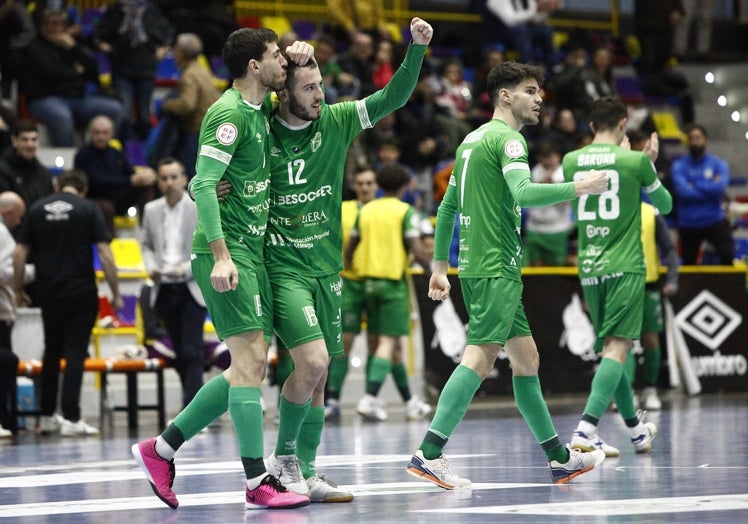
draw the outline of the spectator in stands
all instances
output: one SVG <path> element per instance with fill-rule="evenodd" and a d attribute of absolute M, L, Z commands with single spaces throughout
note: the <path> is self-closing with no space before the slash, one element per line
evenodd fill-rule
<path fill-rule="evenodd" d="M 19 51 L 31 43 L 35 35 L 34 25 L 23 2 L 19 0 L 0 0 L 0 83 L 1 89 L 0 98 L 10 98 L 11 90 L 11 80 L 17 76 L 19 64 Z"/>
<path fill-rule="evenodd" d="M 576 87 L 575 97 L 577 113 L 577 120 L 586 124 L 589 120 L 589 113 L 593 103 L 602 97 L 616 95 L 616 89 L 612 70 L 613 60 L 613 52 L 606 46 L 598 46 L 592 53 L 590 64 L 583 70 L 580 81 Z"/>
<path fill-rule="evenodd" d="M 573 228 L 571 202 L 566 201 L 546 206 L 526 208 L 527 220 L 525 231 L 525 265 L 534 266 L 563 266 L 568 265 L 568 248 L 569 236 Z M 556 144 L 551 142 L 543 142 L 538 146 L 537 153 L 538 162 L 531 171 L 531 179 L 533 183 L 564 183 L 563 170 L 561 164 L 562 157 Z"/>
<path fill-rule="evenodd" d="M 21 120 L 12 133 L 12 147 L 7 149 L 0 160 L 0 191 L 12 191 L 19 194 L 28 207 L 38 199 L 54 192 L 53 182 L 49 170 L 43 166 L 37 157 L 37 152 L 39 144 L 39 134 L 36 124 L 27 120 Z"/>
<path fill-rule="evenodd" d="M 234 4 L 234 0 L 154 0 L 170 21 L 177 34 L 182 33 L 194 33 L 198 35 L 203 43 L 204 53 L 208 56 L 220 56 L 223 45 L 228 35 L 238 28 Z"/>
<path fill-rule="evenodd" d="M 558 109 L 553 115 L 550 127 L 541 137 L 541 141 L 552 142 L 556 144 L 562 156 L 578 147 L 580 135 L 576 118 L 571 109 Z"/>
<path fill-rule="evenodd" d="M 115 237 L 114 220 L 115 215 L 126 215 L 130 206 L 136 206 L 140 217 L 145 203 L 153 199 L 154 193 L 155 173 L 150 167 L 140 166 L 136 169 L 131 165 L 125 153 L 111 144 L 114 132 L 114 123 L 108 117 L 100 115 L 91 120 L 88 130 L 89 140 L 75 153 L 74 164 L 75 168 L 83 171 L 88 176 L 88 198 L 96 202 L 102 211 L 111 235 Z"/>
<path fill-rule="evenodd" d="M 524 63 L 536 63 L 536 48 L 540 51 L 540 62 L 545 66 L 547 71 L 551 71 L 557 61 L 553 38 L 553 31 L 546 21 L 549 15 L 563 7 L 563 0 L 518 0 L 514 1 L 498 0 L 486 0 L 486 6 L 488 10 L 500 23 L 510 44 L 519 54 L 519 60 Z"/>
<path fill-rule="evenodd" d="M 338 38 L 343 41 L 347 40 L 352 44 L 356 37 L 356 33 L 361 31 L 365 32 L 377 40 L 388 38 L 388 32 L 384 18 L 381 0 L 358 0 L 354 1 L 342 0 L 327 0 L 328 13 L 332 19 L 331 32 Z"/>
<path fill-rule="evenodd" d="M 342 70 L 354 76 L 358 81 L 360 85 L 360 91 L 358 96 L 361 98 L 365 97 L 377 90 L 373 77 L 374 65 L 373 61 L 374 53 L 374 41 L 371 35 L 364 32 L 359 31 L 353 34 L 350 46 L 348 50 L 338 56 L 338 63 Z"/>
<path fill-rule="evenodd" d="M 636 0 L 634 14 L 634 31 L 641 49 L 641 55 L 636 65 L 638 74 L 644 94 L 654 96 L 678 97 L 683 122 L 687 124 L 694 122 L 694 107 L 689 83 L 685 76 L 670 66 L 670 60 L 673 54 L 673 29 L 683 16 L 682 0 L 663 0 L 656 2 Z"/>
<path fill-rule="evenodd" d="M 436 95 L 435 82 L 431 75 L 427 71 L 428 67 L 424 66 L 415 89 L 407 104 L 397 111 L 395 129 L 402 142 L 402 162 L 414 170 L 418 181 L 418 187 L 423 192 L 425 202 L 430 203 L 432 199 L 433 189 L 433 182 L 432 178 L 434 167 L 439 161 L 454 154 L 457 144 L 450 137 L 443 125 L 448 119 L 440 111 L 434 100 Z M 431 212 L 430 208 L 424 211 Z"/>
<path fill-rule="evenodd" d="M 394 74 L 393 59 L 393 45 L 391 41 L 387 40 L 382 40 L 377 43 L 374 59 L 373 78 L 373 82 L 377 89 L 382 89 L 387 84 Z"/>
<path fill-rule="evenodd" d="M 167 98 L 163 103 L 162 109 L 165 113 L 178 117 L 180 122 L 180 130 L 176 154 L 182 163 L 189 178 L 195 175 L 195 167 L 197 156 L 198 138 L 202 120 L 209 107 L 219 98 L 220 94 L 214 84 L 212 74 L 198 63 L 198 58 L 202 50 L 202 44 L 198 36 L 192 33 L 186 33 L 178 35 L 174 48 L 174 55 L 176 62 L 182 73 L 178 85 L 178 93 L 176 97 Z"/>
<path fill-rule="evenodd" d="M 315 58 L 317 61 L 322 75 L 325 88 L 325 101 L 329 104 L 338 101 L 342 96 L 352 100 L 359 98 L 360 88 L 360 83 L 357 78 L 353 75 L 344 71 L 338 63 L 336 53 L 336 43 L 334 37 L 327 35 L 321 35 L 317 40 L 315 44 Z"/>
<path fill-rule="evenodd" d="M 700 125 L 692 125 L 687 132 L 688 154 L 677 158 L 672 165 L 673 184 L 678 195 L 678 229 L 681 246 L 681 257 L 684 265 L 696 265 L 702 241 L 706 240 L 713 246 L 722 265 L 733 265 L 734 247 L 730 224 L 725 215 L 724 206 L 725 191 L 729 183 L 729 169 L 726 161 L 714 155 L 707 153 L 708 137 L 706 129 Z"/>
<path fill-rule="evenodd" d="M 504 61 L 504 49 L 502 45 L 495 45 L 481 50 L 482 59 L 476 70 L 472 88 L 473 94 L 472 98 L 475 107 L 480 116 L 481 124 L 491 119 L 493 112 L 493 104 L 487 91 L 487 77 L 490 70 Z"/>
<path fill-rule="evenodd" d="M 174 35 L 173 27 L 160 9 L 148 0 L 119 0 L 107 7 L 93 30 L 93 39 L 99 49 L 109 57 L 112 73 L 112 85 L 123 102 L 126 124 L 132 117 L 132 126 L 134 133 L 122 133 L 129 138 L 142 140 L 146 138 L 151 127 L 150 107 L 158 61 L 166 55 L 166 46 L 172 43 Z"/>
<path fill-rule="evenodd" d="M 64 436 L 98 435 L 98 430 L 81 419 L 80 399 L 84 361 L 87 355 L 90 335 L 98 314 L 98 292 L 93 259 L 92 243 L 96 246 L 103 270 L 112 295 L 111 302 L 115 309 L 120 309 L 123 305 L 119 292 L 116 269 L 109 243 L 111 239 L 99 209 L 84 198 L 87 187 L 85 174 L 79 171 L 67 171 L 60 176 L 60 192 L 44 197 L 31 206 L 22 227 L 14 257 L 14 286 L 19 305 L 29 305 L 28 297 L 23 293 L 25 264 L 31 255 L 35 261 L 36 281 L 39 285 L 37 303 L 42 312 L 45 345 L 41 378 L 40 418 L 39 429 L 42 433 L 60 432 Z M 60 361 L 64 357 L 67 363 L 62 384 L 61 399 L 62 416 L 56 414 Z"/>
<path fill-rule="evenodd" d="M 86 125 L 95 115 L 108 115 L 115 124 L 115 129 L 119 130 L 124 114 L 121 102 L 114 98 L 90 92 L 87 84 L 99 85 L 98 64 L 91 51 L 73 38 L 66 30 L 68 20 L 65 12 L 57 10 L 46 10 L 43 16 L 41 32 L 25 51 L 23 69 L 21 73 L 21 87 L 27 98 L 29 115 L 33 118 L 42 122 L 47 126 L 52 146 L 61 147 L 74 147 L 76 143 L 76 124 Z"/>
<path fill-rule="evenodd" d="M 587 43 L 580 38 L 573 38 L 564 47 L 564 59 L 552 69 L 552 75 L 547 82 L 546 88 L 552 95 L 554 104 L 557 109 L 569 109 L 576 110 L 577 106 L 576 96 L 580 90 L 579 88 L 588 60 Z"/>
<path fill-rule="evenodd" d="M 202 385 L 203 367 L 203 327 L 207 312 L 202 294 L 192 275 L 191 260 L 192 237 L 197 223 L 197 213 L 195 204 L 186 192 L 187 176 L 181 163 L 174 158 L 168 157 L 161 160 L 157 167 L 158 186 L 163 196 L 145 205 L 140 239 L 146 270 L 156 285 L 150 298 L 155 302 L 155 312 L 166 328 L 176 354 L 174 366 L 181 378 L 183 406 L 187 406 Z"/>
<path fill-rule="evenodd" d="M 15 113 L 8 107 L 0 102 L 0 159 L 6 150 L 12 147 L 12 135 L 13 131 L 17 126 L 17 119 Z"/>
<path fill-rule="evenodd" d="M 8 191 L 0 193 L 0 438 L 11 437 L 17 426 L 17 420 L 9 415 L 8 406 L 13 405 L 17 402 L 16 385 L 16 371 L 18 363 L 18 357 L 12 352 L 11 333 L 16 317 L 16 303 L 13 285 L 13 265 L 12 256 L 16 247 L 16 243 L 10 231 L 18 227 L 26 210 L 26 206 L 23 200 L 18 194 Z M 24 268 L 24 283 L 30 282 L 33 278 L 33 265 L 27 264 Z"/>
<path fill-rule="evenodd" d="M 675 54 L 681 61 L 685 58 L 688 47 L 690 31 L 692 23 L 695 25 L 696 55 L 696 61 L 705 61 L 711 48 L 712 18 L 715 0 L 682 0 L 683 15 L 675 27 L 673 45 Z"/>
<path fill-rule="evenodd" d="M 439 80 L 441 91 L 436 98 L 436 103 L 445 109 L 454 120 L 463 124 L 465 136 L 480 123 L 473 110 L 472 95 L 472 85 L 465 80 L 462 62 L 456 58 L 444 60 L 442 65 Z"/>

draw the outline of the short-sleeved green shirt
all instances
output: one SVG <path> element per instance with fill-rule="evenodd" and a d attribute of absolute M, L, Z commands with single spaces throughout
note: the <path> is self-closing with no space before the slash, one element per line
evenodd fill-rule
<path fill-rule="evenodd" d="M 613 144 L 592 144 L 567 154 L 562 161 L 565 180 L 573 181 L 585 176 L 590 169 L 607 171 L 609 179 L 609 190 L 599 195 L 586 195 L 576 198 L 574 208 L 578 226 L 578 263 L 580 278 L 612 274 L 617 272 L 632 273 L 644 273 L 645 269 L 641 239 L 641 191 L 652 192 L 660 186 L 653 164 L 644 153 L 627 149 Z"/>
<path fill-rule="evenodd" d="M 270 109 L 269 101 L 260 106 L 254 106 L 244 100 L 237 89 L 231 88 L 216 101 L 207 112 L 201 127 L 196 170 L 196 175 L 191 182 L 192 190 L 198 210 L 198 221 L 193 242 L 193 251 L 197 253 L 211 253 L 209 243 L 220 238 L 224 238 L 230 251 L 242 250 L 256 263 L 263 263 L 263 244 L 269 209 L 270 162 L 266 153 L 269 128 L 267 117 Z M 230 183 L 233 189 L 219 204 L 215 190 L 216 184 L 223 179 Z"/>

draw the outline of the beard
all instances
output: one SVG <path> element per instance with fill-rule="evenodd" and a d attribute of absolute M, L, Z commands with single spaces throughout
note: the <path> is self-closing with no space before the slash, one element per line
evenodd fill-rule
<path fill-rule="evenodd" d="M 309 109 L 306 108 L 301 104 L 293 97 L 289 97 L 289 111 L 295 116 L 306 121 L 311 121 L 319 119 L 319 113 L 314 113 Z"/>
<path fill-rule="evenodd" d="M 689 146 L 689 151 L 690 155 L 696 157 L 700 157 L 704 155 L 705 151 L 705 146 Z"/>

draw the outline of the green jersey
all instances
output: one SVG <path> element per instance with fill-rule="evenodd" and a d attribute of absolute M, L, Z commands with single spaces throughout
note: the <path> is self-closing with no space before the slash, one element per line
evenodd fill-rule
<path fill-rule="evenodd" d="M 224 237 L 230 251 L 240 250 L 253 261 L 261 263 L 263 259 L 263 239 L 267 225 L 269 202 L 270 164 L 266 156 L 269 128 L 267 117 L 270 110 L 269 99 L 260 106 L 255 106 L 244 100 L 237 89 L 232 88 L 227 91 L 210 107 L 203 120 L 200 132 L 196 176 L 190 181 L 198 212 L 198 221 L 193 241 L 193 252 L 198 253 L 211 253 L 209 243 Z M 233 188 L 230 194 L 225 196 L 223 202 L 217 202 L 216 185 L 221 180 L 227 180 Z"/>
<path fill-rule="evenodd" d="M 297 127 L 291 127 L 277 116 L 271 120 L 270 151 L 271 168 L 270 213 L 265 249 L 268 272 L 290 272 L 312 276 L 321 276 L 339 272 L 342 268 L 342 235 L 341 214 L 344 168 L 349 146 L 356 136 L 382 118 L 405 104 L 416 85 L 426 46 L 411 44 L 403 62 L 386 87 L 361 100 L 323 106 L 320 118 Z"/>
<path fill-rule="evenodd" d="M 571 181 L 585 177 L 590 169 L 606 171 L 609 179 L 609 190 L 599 195 L 586 195 L 576 198 L 574 207 L 578 226 L 578 265 L 580 278 L 605 275 L 621 272 L 644 274 L 645 268 L 641 236 L 641 190 L 650 194 L 656 206 L 666 213 L 670 210 L 671 200 L 668 192 L 659 182 L 654 166 L 646 154 L 611 144 L 592 144 L 567 154 L 563 160 L 564 180 Z"/>
<path fill-rule="evenodd" d="M 532 184 L 530 177 L 527 145 L 523 136 L 500 119 L 493 119 L 469 134 L 456 151 L 456 160 L 447 191 L 438 211 L 435 238 L 435 260 L 447 260 L 456 211 L 459 212 L 459 256 L 458 269 L 460 278 L 482 278 L 501 277 L 519 281 L 521 277 L 522 248 L 521 233 L 521 206 L 541 206 L 572 199 L 574 195 L 573 184 Z"/>

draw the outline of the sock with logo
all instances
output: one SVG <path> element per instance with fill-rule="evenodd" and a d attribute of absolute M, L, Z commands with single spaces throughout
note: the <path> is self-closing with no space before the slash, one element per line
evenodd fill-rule
<path fill-rule="evenodd" d="M 320 444 L 322 431 L 323 431 L 325 410 L 323 406 L 311 406 L 300 430 L 296 445 L 296 455 L 299 461 L 300 468 L 305 479 L 312 477 L 316 475 L 316 462 L 317 450 Z"/>
<path fill-rule="evenodd" d="M 300 430 L 311 406 L 311 399 L 303 404 L 294 404 L 281 395 L 279 409 L 279 421 L 277 441 L 275 451 L 276 456 L 281 455 L 288 455 L 295 454 L 296 445 Z"/>
<path fill-rule="evenodd" d="M 264 470 L 262 460 L 264 451 L 263 416 L 261 402 L 261 391 L 259 387 L 229 387 L 228 402 L 229 410 L 235 429 L 235 434 L 237 439 L 240 457 L 244 466 L 246 478 L 253 478 L 260 474 L 258 470 L 261 463 Z"/>

